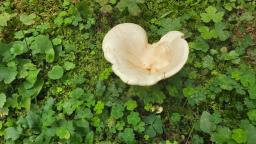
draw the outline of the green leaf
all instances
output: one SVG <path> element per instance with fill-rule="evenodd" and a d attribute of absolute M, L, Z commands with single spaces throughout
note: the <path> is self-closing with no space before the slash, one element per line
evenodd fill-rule
<path fill-rule="evenodd" d="M 127 116 L 127 120 L 128 124 L 130 124 L 134 126 L 136 126 L 141 120 L 139 116 L 139 113 L 137 112 L 132 112 Z"/>
<path fill-rule="evenodd" d="M 207 40 L 210 39 L 217 38 L 218 36 L 215 30 L 213 30 L 215 29 L 211 30 L 206 26 L 202 26 L 198 28 L 198 30 L 201 34 L 201 37 Z"/>
<path fill-rule="evenodd" d="M 105 106 L 104 102 L 100 101 L 98 101 L 94 108 L 94 110 L 96 113 L 97 114 L 101 114 L 102 113 L 104 109 L 104 104 Z"/>
<path fill-rule="evenodd" d="M 209 55 L 208 55 L 204 57 L 202 63 L 203 68 L 208 68 L 209 70 L 213 70 L 215 67 L 215 65 L 213 57 Z"/>
<path fill-rule="evenodd" d="M 156 114 L 151 114 L 153 115 L 150 115 L 146 117 L 145 116 L 144 122 L 149 126 L 146 129 L 145 133 L 151 137 L 155 137 L 157 133 L 158 134 L 162 134 L 163 132 L 163 126 L 162 121 L 160 117 L 155 115 Z"/>
<path fill-rule="evenodd" d="M 11 139 L 13 141 L 17 140 L 20 136 L 22 132 L 20 131 L 22 130 L 13 127 L 9 127 L 5 129 L 5 138 L 6 140 Z"/>
<path fill-rule="evenodd" d="M 134 16 L 138 16 L 139 15 L 141 11 L 138 5 L 140 3 L 144 3 L 144 0 L 120 0 L 118 4 L 117 3 L 117 7 L 121 12 L 123 11 L 127 8 L 130 14 Z"/>
<path fill-rule="evenodd" d="M 90 132 L 86 135 L 86 144 L 93 144 L 94 140 L 94 133 L 92 131 Z"/>
<path fill-rule="evenodd" d="M 167 19 L 162 19 L 159 21 L 160 25 L 160 29 L 156 32 L 160 35 L 163 35 L 170 31 L 175 31 L 176 29 L 176 31 L 181 29 L 182 25 L 181 24 L 180 19 L 176 18 L 177 19 L 165 18 Z"/>
<path fill-rule="evenodd" d="M 132 111 L 136 108 L 137 108 L 137 102 L 134 100 L 128 100 L 125 104 L 127 110 Z"/>
<path fill-rule="evenodd" d="M 205 52 L 207 52 L 209 50 L 209 46 L 207 42 L 202 39 L 203 38 L 198 37 L 195 41 L 190 43 L 190 47 L 193 49 L 198 50 Z"/>
<path fill-rule="evenodd" d="M 233 139 L 238 143 L 246 143 L 247 139 L 247 137 L 246 132 L 242 129 L 238 128 L 240 129 L 236 129 L 232 130 L 232 139 Z"/>
<path fill-rule="evenodd" d="M 175 124 L 177 124 L 181 119 L 181 115 L 178 113 L 172 113 L 171 117 L 170 118 L 171 122 Z"/>
<path fill-rule="evenodd" d="M 156 132 L 153 127 L 154 126 L 150 126 L 146 128 L 145 134 L 152 138 L 156 136 L 157 133 Z"/>
<path fill-rule="evenodd" d="M 229 128 L 225 127 L 218 127 L 216 132 L 215 132 L 211 135 L 211 139 L 212 141 L 218 143 L 216 144 L 221 144 L 230 142 L 231 140 L 231 132 Z"/>
<path fill-rule="evenodd" d="M 216 126 L 211 120 L 211 114 L 206 111 L 204 111 L 201 116 L 200 121 L 200 128 L 203 132 L 208 133 L 209 133 L 215 129 L 216 127 Z"/>
<path fill-rule="evenodd" d="M 50 40 L 48 36 L 44 35 L 37 35 L 39 36 L 35 37 L 33 43 L 31 45 L 30 49 L 32 50 L 32 54 L 34 55 L 39 53 L 43 53 L 47 56 L 45 58 L 46 60 L 46 61 L 50 63 L 54 61 L 55 53 L 55 52 L 53 48 L 52 42 Z"/>
<path fill-rule="evenodd" d="M 187 96 L 188 101 L 190 105 L 194 105 L 200 103 L 200 102 L 205 100 L 206 98 L 205 93 L 206 93 L 203 87 L 192 87 L 188 86 L 190 87 L 183 88 L 183 93 L 186 98 Z"/>
<path fill-rule="evenodd" d="M 5 13 L 1 13 L 0 16 L 0 26 L 7 26 L 7 22 L 11 20 L 15 15 L 16 17 L 16 14 L 11 14 L 4 12 Z"/>
<path fill-rule="evenodd" d="M 70 62 L 65 62 L 64 65 L 65 70 L 68 70 L 66 71 L 74 69 L 76 65 L 74 63 Z"/>
<path fill-rule="evenodd" d="M 62 67 L 58 65 L 54 66 L 53 67 L 48 73 L 48 77 L 51 79 L 56 80 L 62 78 L 62 77 L 64 73 L 64 71 Z"/>
<path fill-rule="evenodd" d="M 15 56 L 20 55 L 28 51 L 28 49 L 25 43 L 26 42 L 19 41 L 15 41 L 17 42 L 14 42 L 10 50 L 10 53 L 14 55 Z"/>
<path fill-rule="evenodd" d="M 54 38 L 52 41 L 54 46 L 55 45 L 56 46 L 61 44 L 62 43 L 62 39 L 58 37 Z"/>
<path fill-rule="evenodd" d="M 5 85 L 6 84 L 9 84 L 13 81 L 15 80 L 16 76 L 18 73 L 16 69 L 17 69 L 16 66 L 6 67 L 0 65 L 0 81 L 4 80 Z"/>
<path fill-rule="evenodd" d="M 119 133 L 119 136 L 123 141 L 124 142 L 128 144 L 132 144 L 133 143 L 135 139 L 135 135 L 134 134 L 133 129 L 129 128 L 125 128 L 125 130 L 123 132 Z"/>
<path fill-rule="evenodd" d="M 223 41 L 227 40 L 230 36 L 230 32 L 229 32 L 223 29 L 227 28 L 226 27 L 225 23 L 221 22 L 219 22 L 215 24 L 215 31 L 221 41 Z"/>
<path fill-rule="evenodd" d="M 138 125 L 134 126 L 134 130 L 140 133 L 144 131 L 145 131 L 145 123 L 141 121 L 141 122 L 138 123 Z"/>
<path fill-rule="evenodd" d="M 56 134 L 60 139 L 69 139 L 70 137 L 70 133 L 68 129 L 64 127 L 59 127 L 58 129 L 57 127 Z"/>
<path fill-rule="evenodd" d="M 111 116 L 116 119 L 122 118 L 124 114 L 124 112 L 123 114 L 124 109 L 123 105 L 119 104 L 114 104 L 116 105 L 113 105 L 111 112 Z"/>
<path fill-rule="evenodd" d="M 79 99 L 83 94 L 84 96 L 84 90 L 81 88 L 77 88 L 75 89 L 70 93 L 70 97 L 76 98 Z"/>
<path fill-rule="evenodd" d="M 201 137 L 197 135 L 193 135 L 192 140 L 192 144 L 204 144 L 204 139 Z"/>
<path fill-rule="evenodd" d="M 247 115 L 249 119 L 250 120 L 256 122 L 256 109 L 254 109 L 250 110 L 248 113 L 247 111 Z"/>
<path fill-rule="evenodd" d="M 36 14 L 33 13 L 29 15 L 23 14 L 20 15 L 20 20 L 23 24 L 27 25 L 31 25 L 34 24 L 35 21 L 33 20 L 36 18 Z"/>
<path fill-rule="evenodd" d="M 256 99 L 256 87 L 254 86 L 250 86 L 248 89 L 249 97 L 252 99 Z"/>
<path fill-rule="evenodd" d="M 256 128 L 252 125 L 251 124 L 246 128 L 247 136 L 247 144 L 255 144 L 256 138 Z"/>
<path fill-rule="evenodd" d="M 211 6 L 210 6 L 206 8 L 206 13 L 202 13 L 200 14 L 201 18 L 202 21 L 206 23 L 208 23 L 212 20 L 213 22 L 217 23 L 221 21 L 224 15 L 224 12 L 217 12 L 217 9 L 215 7 Z"/>
<path fill-rule="evenodd" d="M 163 125 L 162 121 L 160 117 L 156 117 L 155 122 L 154 120 L 153 126 L 155 130 L 158 134 L 162 134 L 163 132 Z"/>
<path fill-rule="evenodd" d="M 3 107 L 6 101 L 6 95 L 4 93 L 0 93 L 0 108 L 4 108 Z M 1 129 L 1 128 L 0 127 L 0 129 Z"/>

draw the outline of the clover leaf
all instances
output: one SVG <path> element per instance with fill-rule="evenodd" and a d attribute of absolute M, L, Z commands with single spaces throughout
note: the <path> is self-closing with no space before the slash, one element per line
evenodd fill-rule
<path fill-rule="evenodd" d="M 139 113 L 137 112 L 132 112 L 127 116 L 127 120 L 128 124 L 130 124 L 134 126 L 136 126 L 141 120 L 139 116 Z"/>
<path fill-rule="evenodd" d="M 125 128 L 123 132 L 119 133 L 119 137 L 126 143 L 133 143 L 135 139 L 135 135 L 133 131 L 133 129 L 129 128 Z"/>
<path fill-rule="evenodd" d="M 128 100 L 125 104 L 127 110 L 132 111 L 137 107 L 137 102 L 134 100 Z"/>
<path fill-rule="evenodd" d="M 223 18 L 224 14 L 224 12 L 217 12 L 217 9 L 215 7 L 211 6 L 210 5 L 207 9 L 206 7 L 206 13 L 201 13 L 200 15 L 203 22 L 208 23 L 212 20 L 212 21 L 216 23 L 220 22 Z"/>
<path fill-rule="evenodd" d="M 111 116 L 116 119 L 118 119 L 122 117 L 123 117 L 124 113 L 123 115 L 124 107 L 120 104 L 116 104 L 112 107 L 111 112 Z"/>

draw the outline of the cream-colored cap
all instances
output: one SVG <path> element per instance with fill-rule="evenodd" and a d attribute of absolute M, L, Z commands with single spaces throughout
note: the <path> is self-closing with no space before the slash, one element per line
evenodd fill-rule
<path fill-rule="evenodd" d="M 128 84 L 133 85 L 147 86 L 155 84 L 159 81 L 163 79 L 167 78 L 177 73 L 184 65 L 188 59 L 189 49 L 187 41 L 182 37 L 183 33 L 176 31 L 170 31 L 165 35 L 157 42 L 152 44 L 148 44 L 147 36 L 145 30 L 140 26 L 136 24 L 130 23 L 124 23 L 116 26 L 109 31 L 104 38 L 103 43 L 103 50 L 105 58 L 112 64 L 112 68 L 114 73 L 121 78 L 121 80 Z"/>

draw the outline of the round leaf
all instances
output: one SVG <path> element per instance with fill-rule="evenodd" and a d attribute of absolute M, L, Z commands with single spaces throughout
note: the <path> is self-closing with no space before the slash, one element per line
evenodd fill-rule
<path fill-rule="evenodd" d="M 64 73 L 64 71 L 62 67 L 58 65 L 54 66 L 48 73 L 48 77 L 51 79 L 56 80 L 62 78 L 62 77 Z"/>

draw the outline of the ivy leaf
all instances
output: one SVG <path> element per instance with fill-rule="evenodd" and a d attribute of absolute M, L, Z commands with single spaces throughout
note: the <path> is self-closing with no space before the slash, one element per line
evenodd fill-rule
<path fill-rule="evenodd" d="M 111 116 L 116 119 L 122 118 L 124 114 L 123 111 L 124 111 L 124 107 L 120 104 L 116 104 L 114 105 L 113 106 L 111 112 Z"/>
<path fill-rule="evenodd" d="M 206 7 L 206 13 L 201 13 L 200 15 L 203 22 L 208 23 L 212 20 L 213 21 L 216 23 L 220 22 L 222 19 L 224 15 L 224 12 L 217 12 L 217 9 L 215 7 L 211 6 L 210 5 L 207 9 Z"/>
<path fill-rule="evenodd" d="M 6 95 L 4 93 L 0 93 L 0 108 L 4 108 L 3 107 L 6 101 Z"/>
<path fill-rule="evenodd" d="M 134 142 L 135 138 L 135 136 L 133 130 L 134 129 L 129 128 L 125 128 L 125 130 L 123 132 L 119 133 L 119 137 L 126 143 L 130 144 Z"/>
<path fill-rule="evenodd" d="M 53 67 L 48 73 L 48 77 L 51 79 L 56 80 L 62 78 L 62 77 L 64 73 L 64 71 L 62 67 L 58 65 L 54 66 Z"/>
<path fill-rule="evenodd" d="M 238 128 L 240 129 L 236 129 L 232 130 L 232 139 L 233 139 L 238 143 L 246 143 L 247 139 L 247 137 L 246 132 L 242 129 Z"/>
<path fill-rule="evenodd" d="M 57 127 L 56 134 L 60 139 L 69 139 L 70 137 L 70 133 L 68 129 L 64 127 L 59 127 L 58 129 Z"/>
<path fill-rule="evenodd" d="M 29 15 L 23 14 L 20 15 L 20 20 L 23 24 L 27 25 L 31 25 L 35 23 L 34 19 L 36 18 L 36 14 L 33 13 Z"/>
<path fill-rule="evenodd" d="M 15 14 L 11 14 L 4 12 L 5 13 L 1 13 L 0 16 L 0 26 L 7 26 L 7 22 L 10 20 L 15 16 L 17 15 Z"/>

